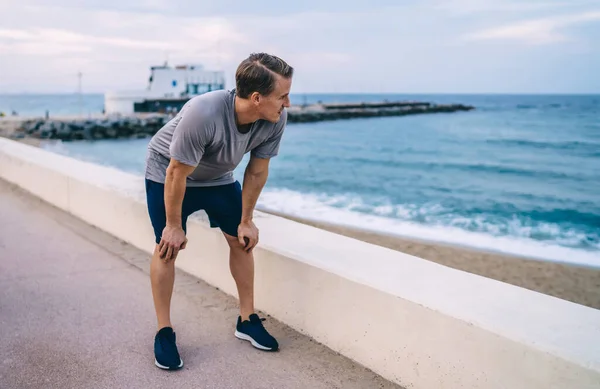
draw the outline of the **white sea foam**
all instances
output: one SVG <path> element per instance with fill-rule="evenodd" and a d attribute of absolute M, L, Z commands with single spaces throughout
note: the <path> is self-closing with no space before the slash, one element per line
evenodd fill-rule
<path fill-rule="evenodd" d="M 469 247 L 545 260 L 574 263 L 600 267 L 600 244 L 596 243 L 593 250 L 573 248 L 586 239 L 581 232 L 568 230 L 556 224 L 535 222 L 535 226 L 527 225 L 516 216 L 509 220 L 498 221 L 497 217 L 482 215 L 471 217 L 455 214 L 437 204 L 391 204 L 386 197 L 371 197 L 367 203 L 359 196 L 352 194 L 306 194 L 295 191 L 282 189 L 264 190 L 258 203 L 258 208 L 307 219 L 348 226 L 385 234 L 408 237 Z M 59 143 L 45 146 L 47 150 L 104 165 L 112 165 L 92 153 L 83 155 L 67 149 Z M 534 235 L 543 235 L 547 240 L 532 239 Z M 121 166 L 118 168 L 133 173 L 133 169 L 125 169 Z"/>
<path fill-rule="evenodd" d="M 520 224 L 516 219 L 510 221 L 508 227 L 503 228 L 489 223 L 485 225 L 485 232 L 467 231 L 459 225 L 486 223 L 484 218 L 470 219 L 456 216 L 449 225 L 433 224 L 422 224 L 401 219 L 419 213 L 426 214 L 433 211 L 439 212 L 438 206 L 420 208 L 408 206 L 380 205 L 373 208 L 375 214 L 368 214 L 357 211 L 365 206 L 358 197 L 338 195 L 334 196 L 307 194 L 286 190 L 265 190 L 258 203 L 258 208 L 307 219 L 348 226 L 376 232 L 469 247 L 538 259 L 588 265 L 600 267 L 600 246 L 594 251 L 561 246 L 560 244 L 573 244 L 581 239 L 580 234 L 562 231 L 557 225 L 541 225 L 538 232 L 557 236 L 554 241 L 545 242 L 526 237 L 532 232 L 532 227 Z M 495 235 L 508 228 L 509 235 Z"/>

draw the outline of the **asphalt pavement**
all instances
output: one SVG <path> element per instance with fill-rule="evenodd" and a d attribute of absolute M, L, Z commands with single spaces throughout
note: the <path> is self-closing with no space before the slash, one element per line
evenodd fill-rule
<path fill-rule="evenodd" d="M 38 388 L 278 388 L 399 388 L 374 373 L 266 315 L 265 327 L 279 340 L 281 351 L 274 353 L 261 352 L 233 335 L 238 309 L 236 300 L 202 281 L 181 271 L 177 271 L 172 306 L 172 318 L 180 352 L 185 364 L 182 370 L 172 372 L 160 370 L 154 365 L 153 342 L 156 326 L 149 279 L 149 255 L 87 224 L 0 179 L 0 389 Z"/>

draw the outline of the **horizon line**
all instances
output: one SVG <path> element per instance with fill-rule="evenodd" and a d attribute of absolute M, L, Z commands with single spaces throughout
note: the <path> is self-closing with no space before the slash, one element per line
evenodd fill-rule
<path fill-rule="evenodd" d="M 401 95 L 484 95 L 569 95 L 600 95 L 600 91 L 590 92 L 356 92 L 329 92 L 322 91 L 318 92 L 291 92 L 289 96 L 318 95 Z M 45 95 L 79 95 L 79 92 L 0 92 L 0 96 L 34 95 L 42 96 Z M 80 95 L 104 95 L 104 92 L 85 92 Z"/>

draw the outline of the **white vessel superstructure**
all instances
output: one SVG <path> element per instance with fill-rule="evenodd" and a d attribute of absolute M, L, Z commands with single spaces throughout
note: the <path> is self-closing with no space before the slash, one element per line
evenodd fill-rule
<path fill-rule="evenodd" d="M 178 65 L 174 67 L 165 64 L 161 66 L 151 66 L 147 89 L 135 91 L 118 91 L 105 93 L 104 104 L 105 114 L 133 114 L 139 112 L 170 112 L 177 111 L 192 97 L 211 91 L 225 88 L 225 76 L 223 71 L 216 71 L 206 70 L 203 65 L 195 64 Z"/>

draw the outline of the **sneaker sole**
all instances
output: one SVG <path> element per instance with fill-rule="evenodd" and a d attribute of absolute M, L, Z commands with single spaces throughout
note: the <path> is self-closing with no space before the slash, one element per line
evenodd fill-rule
<path fill-rule="evenodd" d="M 236 330 L 235 332 L 235 336 L 240 339 L 249 341 L 255 348 L 266 351 L 276 351 L 276 349 L 274 349 L 267 347 L 261 345 L 248 335 L 240 332 Z"/>
<path fill-rule="evenodd" d="M 176 367 L 169 367 L 162 365 L 155 359 L 155 365 L 160 368 L 164 370 L 176 370 L 181 368 L 182 366 L 183 368 L 183 361 L 180 357 L 180 365 Z"/>

